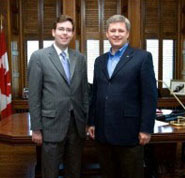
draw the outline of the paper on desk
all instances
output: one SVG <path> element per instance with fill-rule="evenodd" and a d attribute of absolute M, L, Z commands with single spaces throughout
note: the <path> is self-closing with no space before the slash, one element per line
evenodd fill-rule
<path fill-rule="evenodd" d="M 156 120 L 155 121 L 155 126 L 158 126 L 156 127 L 161 126 L 165 126 L 170 124 L 168 122 L 164 122 Z"/>

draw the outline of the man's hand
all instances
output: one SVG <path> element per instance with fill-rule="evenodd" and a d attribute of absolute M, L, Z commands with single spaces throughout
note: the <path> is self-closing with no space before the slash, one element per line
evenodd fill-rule
<path fill-rule="evenodd" d="M 151 138 L 151 134 L 146 133 L 142 132 L 139 132 L 139 142 L 141 145 L 145 145 L 145 144 L 149 143 L 149 142 Z"/>
<path fill-rule="evenodd" d="M 88 132 L 90 136 L 90 138 L 95 139 L 95 127 L 94 126 L 90 126 L 88 129 Z"/>
<path fill-rule="evenodd" d="M 40 145 L 42 144 L 43 138 L 42 140 L 42 135 L 41 131 L 32 131 L 32 141 L 37 144 Z"/>

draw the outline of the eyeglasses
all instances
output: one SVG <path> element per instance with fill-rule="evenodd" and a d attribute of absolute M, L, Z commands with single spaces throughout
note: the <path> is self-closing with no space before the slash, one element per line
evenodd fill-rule
<path fill-rule="evenodd" d="M 65 32 L 69 33 L 72 33 L 73 31 L 73 29 L 69 28 L 65 28 L 61 27 L 56 29 L 63 32 L 67 31 Z"/>

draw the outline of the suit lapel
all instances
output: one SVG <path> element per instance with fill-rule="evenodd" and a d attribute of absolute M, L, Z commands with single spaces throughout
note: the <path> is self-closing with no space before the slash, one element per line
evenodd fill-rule
<path fill-rule="evenodd" d="M 103 68 L 102 69 L 104 74 L 107 79 L 108 81 L 109 79 L 109 75 L 107 70 L 107 66 L 108 58 L 109 57 L 107 52 L 106 54 L 102 56 L 102 66 Z"/>
<path fill-rule="evenodd" d="M 52 62 L 58 71 L 66 81 L 68 84 L 64 69 L 57 53 L 53 46 L 51 46 L 49 53 L 49 57 Z"/>
<path fill-rule="evenodd" d="M 133 53 L 133 50 L 129 45 L 126 50 L 122 56 L 115 69 L 111 77 L 112 78 L 121 70 L 122 70 L 125 65 L 129 62 L 132 57 Z"/>

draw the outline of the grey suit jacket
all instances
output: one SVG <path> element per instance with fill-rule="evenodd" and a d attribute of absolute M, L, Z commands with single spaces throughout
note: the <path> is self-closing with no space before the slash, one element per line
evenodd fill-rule
<path fill-rule="evenodd" d="M 81 137 L 85 137 L 85 128 L 87 119 L 88 105 L 88 97 L 87 74 L 87 69 L 85 57 L 80 53 L 69 48 L 70 67 L 71 75 L 71 82 L 69 86 L 66 78 L 64 69 L 56 51 L 54 47 L 52 46 L 37 51 L 32 54 L 29 64 L 28 69 L 29 95 L 29 108 L 31 119 L 31 129 L 35 131 L 37 130 L 41 130 L 43 134 L 44 141 L 55 142 L 59 142 L 63 140 L 67 132 L 69 124 L 70 118 L 70 113 L 71 109 L 73 109 L 78 132 Z"/>

